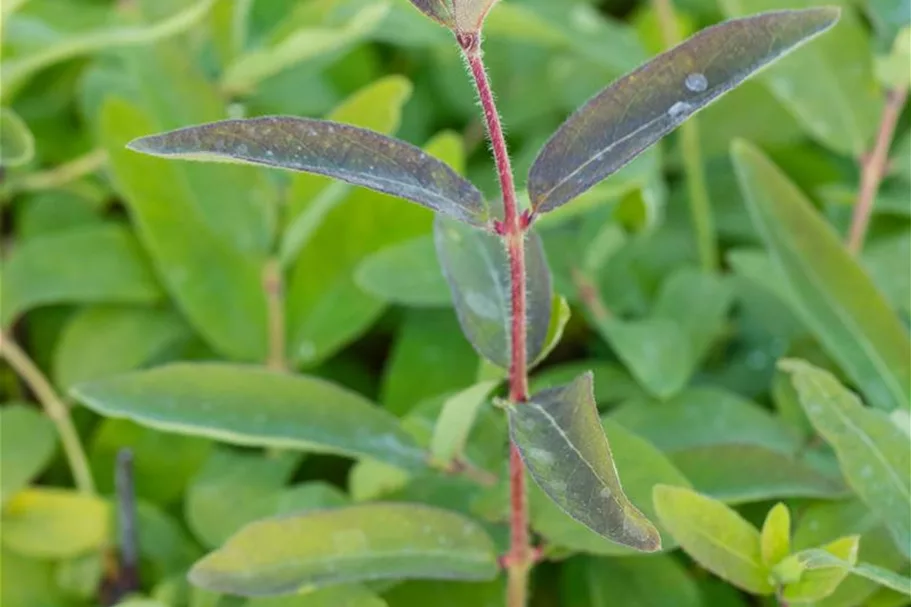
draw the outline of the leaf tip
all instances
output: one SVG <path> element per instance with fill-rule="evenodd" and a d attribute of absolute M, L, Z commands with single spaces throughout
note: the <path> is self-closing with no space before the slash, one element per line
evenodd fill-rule
<path fill-rule="evenodd" d="M 150 155 L 161 155 L 160 151 L 155 144 L 156 136 L 146 136 L 131 140 L 124 146 L 128 149 L 135 152 Z"/>

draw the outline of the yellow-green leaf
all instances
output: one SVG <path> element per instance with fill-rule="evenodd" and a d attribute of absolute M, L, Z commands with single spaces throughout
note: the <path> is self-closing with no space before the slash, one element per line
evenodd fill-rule
<path fill-rule="evenodd" d="M 761 555 L 763 564 L 771 568 L 790 554 L 790 511 L 784 503 L 778 503 L 768 512 L 761 531 Z"/>
<path fill-rule="evenodd" d="M 21 491 L 5 504 L 0 522 L 3 528 L 2 541 L 5 547 L 20 554 L 33 557 L 61 559 L 76 556 L 87 551 L 100 548 L 110 541 L 109 506 L 105 501 L 95 496 L 81 494 L 74 491 L 54 488 L 36 488 Z"/>

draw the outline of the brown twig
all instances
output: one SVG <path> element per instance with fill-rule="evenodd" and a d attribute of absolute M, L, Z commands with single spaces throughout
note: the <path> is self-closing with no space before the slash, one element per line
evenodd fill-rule
<path fill-rule="evenodd" d="M 847 240 L 847 248 L 853 254 L 859 254 L 862 249 L 879 187 L 887 168 L 889 151 L 897 123 L 908 96 L 908 88 L 887 92 L 882 116 L 873 150 L 870 154 L 863 157 L 860 162 L 861 174 L 861 182 L 854 210 Z"/>

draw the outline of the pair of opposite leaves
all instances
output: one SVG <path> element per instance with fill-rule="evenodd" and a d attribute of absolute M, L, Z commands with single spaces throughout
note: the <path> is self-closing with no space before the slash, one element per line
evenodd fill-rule
<path fill-rule="evenodd" d="M 573 199 L 618 170 L 689 117 L 762 68 L 833 25 L 838 20 L 838 8 L 824 8 L 771 12 L 733 20 L 708 28 L 610 85 L 569 117 L 544 146 L 531 166 L 527 184 L 533 214 L 551 211 Z M 137 139 L 128 145 L 131 149 L 153 155 L 188 159 L 248 163 L 324 175 L 418 203 L 434 211 L 479 228 L 490 229 L 493 218 L 480 191 L 445 164 L 410 144 L 372 131 L 329 121 L 283 116 L 221 121 Z M 493 0 L 411 0 L 419 9 L 450 28 L 478 28 Z"/>
<path fill-rule="evenodd" d="M 838 8 L 816 8 L 803 10 L 772 12 L 729 21 L 703 31 L 612 84 L 572 115 L 544 146 L 531 167 L 527 184 L 533 214 L 546 212 L 563 205 L 612 174 L 689 117 L 762 68 L 833 25 L 838 20 Z M 334 122 L 292 117 L 266 117 L 211 123 L 138 139 L 128 145 L 134 150 L 160 156 L 247 163 L 320 174 L 416 202 L 439 213 L 478 228 L 490 229 L 492 217 L 479 190 L 449 167 L 411 144 L 368 130 Z M 549 496 L 573 518 L 607 538 L 641 550 L 657 550 L 661 541 L 651 523 L 624 497 L 594 406 L 590 376 L 583 376 L 567 386 L 537 394 L 528 405 L 510 409 L 510 432 L 534 478 Z M 411 0 L 418 8 L 457 33 L 478 30 L 492 0 Z M 543 451 L 532 446 L 544 444 L 557 447 Z M 608 500 L 607 508 L 590 506 Z"/>

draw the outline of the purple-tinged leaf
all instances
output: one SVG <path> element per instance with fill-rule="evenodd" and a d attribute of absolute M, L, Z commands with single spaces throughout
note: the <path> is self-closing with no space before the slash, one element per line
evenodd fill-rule
<path fill-rule="evenodd" d="M 457 33 L 476 33 L 480 31 L 484 20 L 490 9 L 497 0 L 411 0 L 411 3 L 427 16 L 453 31 Z"/>
<path fill-rule="evenodd" d="M 596 96 L 569 118 L 545 145 L 532 166 L 529 177 L 528 188 L 534 210 L 540 213 L 552 210 L 566 203 L 618 170 L 689 117 L 767 65 L 832 26 L 840 16 L 837 8 L 823 7 L 803 10 L 771 12 L 726 22 L 705 30 L 618 80 Z"/>
<path fill-rule="evenodd" d="M 437 216 L 434 226 L 434 237 L 438 259 L 450 288 L 457 316 L 464 334 L 478 353 L 501 368 L 509 368 L 511 356 L 510 323 L 511 319 L 511 283 L 508 258 L 500 237 Z M 551 277 L 540 237 L 533 231 L 529 231 L 525 241 L 527 299 L 526 348 L 528 361 L 535 361 L 547 344 L 552 308 L 552 290 Z"/>
<path fill-rule="evenodd" d="M 292 117 L 275 116 L 238 120 L 228 120 L 180 129 L 134 140 L 127 146 L 132 150 L 156 156 L 206 161 L 235 162 L 260 165 L 323 175 L 412 201 L 435 211 L 476 226 L 486 226 L 488 213 L 479 190 L 445 164 L 412 145 L 369 130 L 329 121 Z"/>
<path fill-rule="evenodd" d="M 532 396 L 529 402 L 508 407 L 510 435 L 531 475 L 540 488 L 569 516 L 609 540 L 641 551 L 652 552 L 661 549 L 660 535 L 654 526 L 630 501 L 624 494 L 607 439 L 597 411 L 593 390 L 593 376 L 589 371 L 565 386 L 544 390 Z"/>
<path fill-rule="evenodd" d="M 455 29 L 455 16 L 453 6 L 453 0 L 410 0 L 413 5 L 426 15 L 449 29 Z"/>

